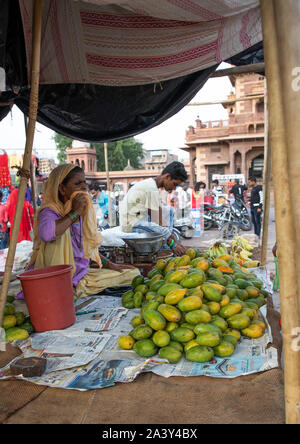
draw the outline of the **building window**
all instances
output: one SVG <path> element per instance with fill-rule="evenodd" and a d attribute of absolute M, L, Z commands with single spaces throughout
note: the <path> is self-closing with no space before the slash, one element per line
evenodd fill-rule
<path fill-rule="evenodd" d="M 213 153 L 217 153 L 221 152 L 221 148 L 218 148 L 214 147 L 216 148 L 212 148 L 209 150 Z"/>

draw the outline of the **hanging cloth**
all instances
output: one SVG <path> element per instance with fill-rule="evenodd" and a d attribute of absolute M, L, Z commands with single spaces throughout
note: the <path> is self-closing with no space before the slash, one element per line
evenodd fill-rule
<path fill-rule="evenodd" d="M 10 174 L 8 166 L 8 158 L 7 154 L 4 154 L 0 155 L 0 187 L 4 187 L 11 186 L 11 181 Z"/>

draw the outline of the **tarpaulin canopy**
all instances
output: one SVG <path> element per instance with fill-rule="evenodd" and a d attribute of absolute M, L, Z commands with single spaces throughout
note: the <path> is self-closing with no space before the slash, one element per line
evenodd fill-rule
<path fill-rule="evenodd" d="M 221 62 L 236 57 L 235 64 L 243 63 L 241 54 L 257 54 L 262 38 L 259 4 L 258 0 L 245 0 L 237 2 L 233 0 L 96 0 L 86 1 L 64 0 L 43 0 L 43 10 L 38 121 L 48 127 L 72 138 L 93 142 L 115 140 L 138 134 L 159 124 L 173 115 L 186 105 L 199 90 Z M 2 14 L 0 18 L 3 40 L 0 44 L 0 66 L 5 67 L 7 90 L 2 99 L 13 98 L 14 103 L 28 115 L 29 101 L 30 65 L 32 46 L 33 0 L 0 0 Z M 2 107 L 2 118 L 10 109 Z"/>

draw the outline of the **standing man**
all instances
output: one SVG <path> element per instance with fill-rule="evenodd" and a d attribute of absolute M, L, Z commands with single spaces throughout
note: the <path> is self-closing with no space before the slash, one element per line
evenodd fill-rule
<path fill-rule="evenodd" d="M 260 237 L 261 227 L 261 219 L 263 203 L 263 194 L 262 187 L 261 185 L 257 185 L 257 181 L 255 177 L 250 177 L 249 180 L 249 184 L 251 188 L 251 196 L 250 200 L 251 212 L 252 221 L 254 226 L 254 231 L 257 236 Z"/>
<path fill-rule="evenodd" d="M 239 183 L 239 179 L 235 179 L 235 185 L 229 190 L 229 194 L 233 194 L 235 199 L 235 201 L 240 200 L 242 200 L 244 203 L 244 192 L 248 189 L 246 186 Z"/>
<path fill-rule="evenodd" d="M 90 190 L 91 194 L 95 200 L 98 204 L 100 208 L 104 219 L 108 219 L 109 213 L 109 204 L 108 195 L 105 191 L 101 189 L 99 185 L 94 184 L 90 186 Z M 114 207 L 112 201 L 111 202 L 111 208 L 113 211 Z"/>
<path fill-rule="evenodd" d="M 184 218 L 186 215 L 186 211 L 188 210 L 189 206 L 189 200 L 187 192 L 187 188 L 188 188 L 187 184 L 182 184 L 181 186 L 177 187 L 178 195 L 178 217 L 180 218 Z"/>
<path fill-rule="evenodd" d="M 174 191 L 181 183 L 187 180 L 187 173 L 182 163 L 178 162 L 172 162 L 162 171 L 161 175 L 154 178 L 147 179 L 137 183 L 128 191 L 120 205 L 120 222 L 122 231 L 127 232 L 153 232 L 162 234 L 167 245 L 178 255 L 182 255 L 186 253 L 186 248 L 177 242 L 172 233 L 170 228 L 163 218 L 163 211 L 160 203 L 159 194 L 159 190 L 163 189 L 168 192 Z"/>
<path fill-rule="evenodd" d="M 215 206 L 223 205 L 221 204 L 223 203 L 219 203 L 219 197 L 222 196 L 223 192 L 223 190 L 222 186 L 219 185 L 219 181 L 216 179 L 212 181 L 212 194 L 214 197 L 214 202 Z"/>

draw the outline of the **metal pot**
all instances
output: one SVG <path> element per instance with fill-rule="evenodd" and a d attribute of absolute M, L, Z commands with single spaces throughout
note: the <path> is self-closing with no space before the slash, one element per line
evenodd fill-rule
<path fill-rule="evenodd" d="M 163 244 L 164 240 L 162 235 L 157 233 L 146 234 L 135 234 L 135 236 L 131 237 L 130 236 L 122 237 L 122 240 L 133 250 L 137 253 L 143 255 L 150 254 L 148 253 L 154 254 L 158 252 L 161 248 Z"/>

